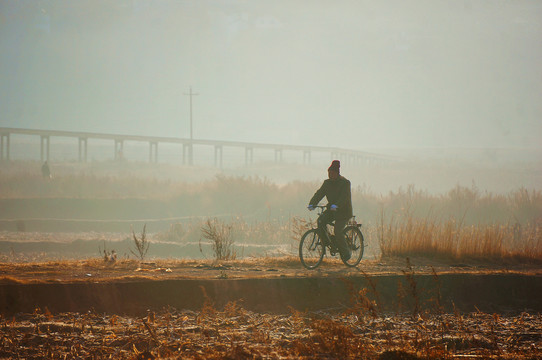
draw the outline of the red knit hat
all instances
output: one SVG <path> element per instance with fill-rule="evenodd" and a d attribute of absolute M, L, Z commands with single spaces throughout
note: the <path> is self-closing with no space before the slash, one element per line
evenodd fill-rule
<path fill-rule="evenodd" d="M 340 161 L 338 160 L 333 160 L 329 168 L 328 167 L 328 171 L 330 170 L 337 171 L 335 172 L 340 173 Z"/>

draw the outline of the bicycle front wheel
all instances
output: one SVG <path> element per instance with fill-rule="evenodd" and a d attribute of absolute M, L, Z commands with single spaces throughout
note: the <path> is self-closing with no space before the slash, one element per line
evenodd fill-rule
<path fill-rule="evenodd" d="M 363 235 L 359 227 L 355 226 L 347 226 L 344 231 L 345 235 L 345 239 L 347 244 L 351 251 L 351 258 L 347 261 L 343 260 L 344 264 L 350 267 L 354 267 L 358 265 L 361 260 L 363 256 L 364 250 L 364 240 Z"/>
<path fill-rule="evenodd" d="M 319 234 L 316 229 L 311 229 L 306 232 L 302 237 L 299 246 L 299 255 L 301 262 L 305 268 L 312 270 L 318 267 L 322 261 L 325 253 L 323 244 Z"/>

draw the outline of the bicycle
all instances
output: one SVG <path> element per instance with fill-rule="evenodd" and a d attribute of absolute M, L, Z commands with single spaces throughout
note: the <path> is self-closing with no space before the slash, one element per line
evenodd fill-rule
<path fill-rule="evenodd" d="M 328 227 L 335 224 L 333 223 L 326 225 L 322 235 L 320 230 L 316 227 L 309 230 L 304 233 L 300 241 L 299 248 L 299 257 L 304 267 L 310 270 L 315 269 L 320 265 L 327 250 L 332 256 L 336 256 L 339 252 L 334 239 L 334 235 L 331 235 Z M 362 224 L 357 223 L 354 216 L 349 221 L 344 230 L 345 239 L 352 253 L 351 258 L 347 261 L 342 260 L 344 264 L 350 267 L 354 267 L 358 265 L 363 256 L 365 244 L 363 235 L 361 231 Z M 317 205 L 319 217 L 327 206 L 321 205 Z"/>

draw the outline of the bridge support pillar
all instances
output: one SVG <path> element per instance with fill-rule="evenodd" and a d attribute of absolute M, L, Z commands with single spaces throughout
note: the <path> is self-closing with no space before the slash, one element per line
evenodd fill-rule
<path fill-rule="evenodd" d="M 122 160 L 124 155 L 123 154 L 123 140 L 121 140 L 115 139 L 114 144 L 114 160 Z"/>
<path fill-rule="evenodd" d="M 362 165 L 364 161 L 363 157 L 358 155 L 356 158 L 356 164 L 361 165 Z"/>
<path fill-rule="evenodd" d="M 152 163 L 152 162 L 157 163 L 158 161 L 158 142 L 149 142 L 149 162 Z M 154 154 L 153 152 L 154 150 Z"/>
<path fill-rule="evenodd" d="M 223 149 L 221 145 L 215 145 L 214 148 L 214 163 L 215 167 L 222 169 L 223 165 Z"/>
<path fill-rule="evenodd" d="M 303 164 L 311 164 L 311 151 L 309 150 L 304 150 L 303 153 Z"/>
<path fill-rule="evenodd" d="M 78 155 L 79 162 L 87 162 L 87 148 L 88 150 L 87 142 L 87 138 L 81 137 L 79 137 L 78 140 L 79 150 Z"/>
<path fill-rule="evenodd" d="M 355 155 L 354 154 L 350 154 L 348 157 L 348 164 L 353 165 L 357 164 L 357 159 Z"/>
<path fill-rule="evenodd" d="M 43 136 L 40 136 L 40 156 L 41 162 L 50 160 L 50 137 L 45 135 L 41 135 Z"/>
<path fill-rule="evenodd" d="M 245 165 L 247 166 L 252 164 L 253 162 L 253 148 L 251 147 L 246 147 L 245 150 Z"/>
<path fill-rule="evenodd" d="M 0 161 L 4 161 L 4 137 L 6 140 L 6 152 L 5 150 L 6 157 L 6 161 L 10 161 L 10 134 L 8 133 L 3 133 L 1 134 L 0 135 Z"/>
<path fill-rule="evenodd" d="M 282 162 L 283 160 L 283 153 L 282 149 L 275 149 L 275 163 Z"/>
<path fill-rule="evenodd" d="M 193 144 L 189 143 L 183 143 L 183 165 L 186 165 L 188 162 L 188 165 L 193 165 Z"/>

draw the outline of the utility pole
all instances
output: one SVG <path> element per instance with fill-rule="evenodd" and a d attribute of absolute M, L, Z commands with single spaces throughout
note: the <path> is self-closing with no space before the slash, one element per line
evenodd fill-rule
<path fill-rule="evenodd" d="M 190 134 L 189 155 L 189 165 L 193 165 L 193 120 L 192 101 L 192 96 L 196 96 L 200 94 L 194 93 L 193 94 L 191 86 L 190 86 L 188 94 L 185 93 L 184 95 L 189 96 L 190 112 Z"/>

